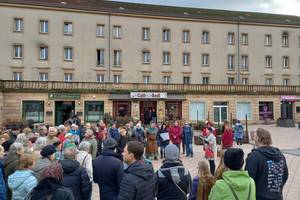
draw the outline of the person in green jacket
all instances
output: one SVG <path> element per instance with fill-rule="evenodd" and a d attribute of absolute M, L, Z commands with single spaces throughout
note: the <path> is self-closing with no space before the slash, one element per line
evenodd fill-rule
<path fill-rule="evenodd" d="M 209 200 L 255 200 L 256 198 L 255 183 L 253 179 L 249 175 L 247 171 L 241 170 L 243 166 L 244 162 L 244 153 L 242 149 L 236 148 L 230 148 L 225 152 L 224 159 L 224 164 L 230 169 L 223 173 L 222 179 L 218 180 L 213 187 L 211 191 L 209 196 Z"/>

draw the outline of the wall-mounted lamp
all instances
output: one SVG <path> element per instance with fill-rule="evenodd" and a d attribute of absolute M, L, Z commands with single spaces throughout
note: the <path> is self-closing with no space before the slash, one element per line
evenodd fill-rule
<path fill-rule="evenodd" d="M 94 95 L 91 97 L 94 99 L 97 97 Z"/>
<path fill-rule="evenodd" d="M 48 100 L 47 105 L 50 106 L 51 102 L 49 101 Z"/>
<path fill-rule="evenodd" d="M 81 104 L 81 102 L 79 100 L 78 103 L 79 107 Z"/>

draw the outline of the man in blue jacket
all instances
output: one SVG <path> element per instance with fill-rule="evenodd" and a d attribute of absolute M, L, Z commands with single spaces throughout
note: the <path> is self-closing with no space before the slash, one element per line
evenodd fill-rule
<path fill-rule="evenodd" d="M 186 157 L 190 157 L 189 156 L 193 157 L 193 149 L 192 147 L 193 143 L 192 145 L 193 137 L 193 131 L 191 127 L 188 123 L 184 123 L 186 124 L 183 127 L 182 132 L 184 140 L 183 143 L 185 144 L 186 152 Z"/>
<path fill-rule="evenodd" d="M 286 159 L 279 149 L 272 146 L 272 142 L 271 135 L 266 129 L 259 128 L 254 135 L 255 144 L 257 148 L 252 150 L 252 151 L 248 156 L 246 160 L 246 166 L 245 168 L 248 172 L 250 176 L 254 179 L 256 186 L 256 200 L 282 200 L 283 198 L 282 194 L 283 188 L 288 178 L 288 168 L 286 163 Z"/>

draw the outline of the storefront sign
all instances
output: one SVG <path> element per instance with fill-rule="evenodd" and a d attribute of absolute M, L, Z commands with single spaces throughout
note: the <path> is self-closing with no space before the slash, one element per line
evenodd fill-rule
<path fill-rule="evenodd" d="M 131 92 L 130 94 L 130 98 L 137 99 L 137 98 L 144 99 L 166 99 L 167 97 L 167 93 L 151 92 Z"/>
<path fill-rule="evenodd" d="M 54 100 L 59 99 L 66 100 L 64 99 L 71 100 L 80 99 L 80 94 L 74 93 L 51 93 L 47 96 L 50 97 L 48 98 Z"/>
<path fill-rule="evenodd" d="M 281 101 L 300 101 L 300 96 L 281 96 Z"/>

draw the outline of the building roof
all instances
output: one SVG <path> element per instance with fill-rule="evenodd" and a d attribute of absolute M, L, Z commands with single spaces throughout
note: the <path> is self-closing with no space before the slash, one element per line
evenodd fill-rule
<path fill-rule="evenodd" d="M 200 19 L 224 21 L 231 22 L 235 22 L 240 21 L 240 22 L 269 24 L 288 25 L 296 26 L 300 25 L 300 17 L 297 16 L 272 14 L 253 12 L 247 12 L 233 11 L 223 10 L 207 9 L 195 8 L 183 7 L 167 6 L 144 4 L 133 3 L 112 1 L 102 0 L 0 0 L 0 4 L 3 3 L 26 5 L 44 6 L 57 8 L 68 9 L 75 9 L 106 12 L 114 13 L 135 14 L 153 16 L 169 17 L 173 17 L 189 19 Z"/>

